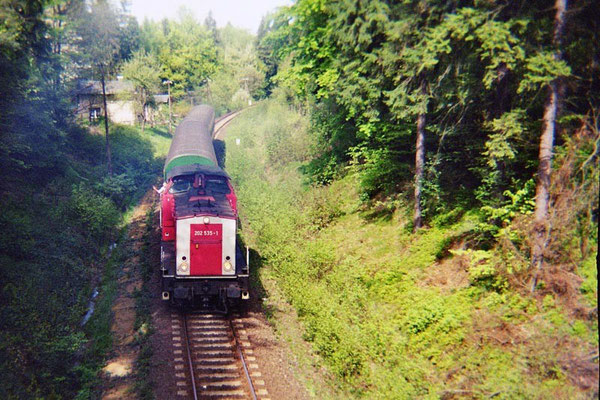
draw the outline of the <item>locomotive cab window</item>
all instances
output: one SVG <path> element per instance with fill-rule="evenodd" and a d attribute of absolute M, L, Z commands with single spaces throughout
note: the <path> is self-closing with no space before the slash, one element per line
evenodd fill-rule
<path fill-rule="evenodd" d="M 194 181 L 194 175 L 184 175 L 182 176 L 178 176 L 173 178 L 173 184 L 168 193 L 174 194 L 187 192 L 191 188 Z"/>
<path fill-rule="evenodd" d="M 218 194 L 230 194 L 230 189 L 226 179 L 221 177 L 215 176 L 206 176 L 204 183 L 207 191 L 211 193 Z"/>

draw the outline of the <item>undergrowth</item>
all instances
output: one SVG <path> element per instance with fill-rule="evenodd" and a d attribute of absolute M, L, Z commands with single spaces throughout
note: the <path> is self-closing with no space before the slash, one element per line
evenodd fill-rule
<path fill-rule="evenodd" d="M 148 188 L 159 172 L 164 151 L 157 145 L 169 140 L 156 132 L 148 130 L 142 135 L 138 128 L 113 125 L 110 133 L 114 175 L 108 176 L 104 162 L 104 137 L 87 131 L 79 126 L 64 126 L 62 145 L 54 156 L 57 165 L 31 168 L 26 172 L 10 174 L 3 191 L 3 212 L 0 222 L 6 233 L 0 241 L 0 261 L 4 267 L 0 295 L 0 398 L 93 398 L 102 364 L 112 345 L 110 326 L 112 317 L 111 306 L 116 294 L 116 265 L 124 261 L 120 242 L 107 261 L 106 255 L 126 224 L 128 211 Z M 81 322 L 95 287 L 99 293 L 93 316 L 83 328 Z M 36 134 L 41 135 L 44 130 L 40 129 Z"/>
<path fill-rule="evenodd" d="M 122 229 L 119 235 L 119 239 L 105 264 L 101 281 L 98 290 L 99 295 L 94 310 L 93 314 L 83 329 L 89 343 L 86 360 L 74 368 L 81 377 L 81 388 L 77 394 L 77 399 L 86 399 L 99 394 L 97 389 L 100 382 L 99 372 L 103 366 L 105 358 L 112 349 L 113 341 L 111 329 L 112 317 L 112 305 L 118 294 L 118 275 L 121 264 L 127 260 L 128 249 L 124 246 L 126 230 Z"/>
<path fill-rule="evenodd" d="M 152 384 L 149 376 L 150 372 L 153 352 L 150 337 L 154 331 L 152 321 L 151 311 L 152 291 L 149 286 L 153 271 L 156 270 L 158 260 L 151 255 L 158 253 L 152 247 L 156 245 L 157 239 L 155 234 L 155 221 L 153 209 L 149 209 L 146 216 L 146 228 L 142 240 L 138 268 L 142 281 L 141 289 L 135 293 L 136 303 L 136 317 L 134 325 L 135 334 L 135 338 L 139 346 L 139 351 L 136 363 L 136 381 L 134 385 L 135 390 L 139 399 L 154 399 Z"/>
<path fill-rule="evenodd" d="M 385 215 L 366 210 L 357 190 L 356 177 L 351 173 L 325 187 L 307 187 L 298 169 L 306 162 L 306 153 L 289 151 L 311 143 L 303 117 L 272 99 L 244 113 L 228 128 L 227 143 L 228 171 L 235 181 L 242 215 L 244 240 L 260 254 L 261 262 L 260 279 L 275 280 L 305 326 L 304 339 L 309 341 L 345 392 L 353 397 L 386 399 L 439 398 L 567 398 L 592 396 L 595 387 L 577 382 L 578 374 L 589 380 L 590 373 L 577 370 L 570 353 L 583 357 L 598 348 L 597 320 L 573 314 L 552 294 L 540 301 L 519 288 L 522 260 L 518 247 L 490 246 L 490 236 L 498 243 L 503 232 L 493 231 L 481 246 L 482 232 L 488 235 L 486 215 L 477 210 L 453 210 L 436 218 L 430 227 L 414 235 L 401 200 Z M 593 307 L 597 293 L 593 258 L 588 258 L 579 268 L 584 280 L 580 290 Z"/>

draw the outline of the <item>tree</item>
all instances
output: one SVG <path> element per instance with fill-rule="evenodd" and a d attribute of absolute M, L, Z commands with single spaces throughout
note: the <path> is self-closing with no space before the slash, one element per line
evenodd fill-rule
<path fill-rule="evenodd" d="M 127 10 L 123 9 L 118 12 L 119 22 L 119 30 L 118 34 L 119 48 L 119 60 L 128 60 L 135 52 L 139 50 L 141 43 L 141 37 L 140 28 L 137 19 L 131 15 L 127 14 Z"/>
<path fill-rule="evenodd" d="M 210 10 L 204 21 L 204 28 L 209 32 L 213 39 L 215 43 L 218 43 L 218 39 L 217 24 L 212 14 L 212 10 L 211 12 Z"/>
<path fill-rule="evenodd" d="M 84 11 L 80 14 L 78 22 L 78 30 L 81 40 L 79 44 L 81 51 L 80 55 L 82 59 L 83 67 L 91 69 L 92 75 L 99 77 L 102 89 L 104 112 L 105 142 L 108 172 L 112 176 L 112 163 L 109 136 L 108 117 L 106 95 L 106 81 L 115 68 L 120 50 L 119 33 L 120 29 L 118 15 L 111 5 L 107 0 L 98 0 L 91 5 L 90 11 Z"/>
<path fill-rule="evenodd" d="M 133 83 L 134 89 L 132 94 L 136 104 L 136 107 L 139 118 L 141 120 L 142 132 L 144 131 L 147 120 L 147 114 L 148 108 L 153 102 L 153 93 L 157 91 L 160 84 L 160 67 L 154 58 L 142 51 L 135 52 L 131 60 L 127 61 L 122 68 L 122 73 L 125 78 Z"/>
<path fill-rule="evenodd" d="M 280 7 L 275 11 L 263 17 L 260 23 L 258 30 L 255 44 L 257 56 L 264 66 L 265 70 L 265 90 L 266 94 L 270 94 L 275 84 L 272 78 L 277 74 L 279 65 L 282 61 L 282 56 L 286 49 L 290 44 L 290 12 L 288 7 Z"/>
<path fill-rule="evenodd" d="M 198 88 L 216 71 L 218 66 L 216 48 L 212 34 L 196 21 L 192 13 L 184 8 L 180 8 L 178 21 L 167 21 L 163 23 L 163 30 L 152 33 L 160 37 L 154 41 L 162 46 L 151 50 L 155 53 L 162 67 L 161 78 L 173 81 L 172 92 L 174 97 L 178 98 Z"/>
<path fill-rule="evenodd" d="M 559 78 L 558 76 L 548 84 L 548 98 L 544 109 L 543 124 L 543 130 L 540 137 L 539 156 L 539 161 L 536 191 L 536 199 L 534 227 L 534 242 L 532 251 L 531 262 L 535 270 L 532 282 L 531 291 L 535 291 L 539 274 L 542 269 L 544 261 L 544 251 L 549 233 L 548 226 L 549 192 L 552 167 L 552 160 L 556 126 L 556 119 L 559 102 L 561 101 L 559 87 Z M 555 0 L 556 13 L 554 22 L 553 43 L 555 50 L 552 58 L 556 61 L 560 61 L 562 57 L 561 44 L 567 9 L 567 0 Z"/>
<path fill-rule="evenodd" d="M 219 69 L 210 77 L 210 88 L 207 82 L 206 87 L 206 95 L 220 112 L 242 108 L 248 105 L 248 101 L 261 96 L 263 92 L 264 80 L 264 75 L 259 64 L 254 46 L 254 37 L 244 30 L 229 25 L 218 30 L 219 42 Z"/>
<path fill-rule="evenodd" d="M 415 178 L 414 201 L 414 215 L 413 220 L 414 230 L 416 231 L 421 228 L 423 224 L 421 206 L 421 197 L 425 160 L 425 133 L 427 108 L 426 101 L 422 110 L 417 114 L 416 137 L 415 164 Z M 422 96 L 426 96 L 426 82 L 424 78 L 420 78 L 420 93 Z"/>

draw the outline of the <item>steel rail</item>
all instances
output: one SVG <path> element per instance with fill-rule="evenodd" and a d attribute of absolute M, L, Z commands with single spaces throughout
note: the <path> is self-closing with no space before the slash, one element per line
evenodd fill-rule
<path fill-rule="evenodd" d="M 227 329 L 222 336 L 229 337 L 229 344 L 235 348 L 231 354 L 231 361 L 239 365 L 241 363 L 244 374 L 242 375 L 239 369 L 237 371 L 237 378 L 240 385 L 245 385 L 247 390 L 240 388 L 245 393 L 244 398 L 249 392 L 251 400 L 258 400 L 258 396 L 250 375 L 249 368 L 242 350 L 242 344 L 238 337 L 238 333 L 235 327 L 232 316 L 226 317 L 222 316 L 218 319 L 224 322 L 223 329 Z M 183 321 L 184 339 L 186 347 L 190 377 L 189 380 L 191 381 L 194 400 L 204 398 L 202 390 L 197 385 L 197 381 L 202 382 L 207 379 L 211 379 L 211 375 L 197 375 L 196 370 L 198 360 L 192 354 L 192 349 L 191 336 L 198 334 L 191 331 L 196 328 L 190 328 L 190 324 L 195 320 L 189 318 L 191 314 L 197 314 L 194 312 L 182 312 Z M 246 385 L 243 384 L 243 375 L 246 378 Z M 240 392 L 233 397 L 241 396 Z M 221 396 L 226 395 L 224 392 Z"/>
<path fill-rule="evenodd" d="M 243 112 L 251 108 L 255 107 L 255 105 L 250 106 L 237 111 L 231 112 L 220 117 L 215 120 L 213 139 L 219 139 L 218 137 L 222 130 L 236 117 Z"/>
<path fill-rule="evenodd" d="M 253 400 L 257 400 L 257 397 L 253 383 L 249 373 L 247 365 L 245 359 L 241 350 L 241 346 L 238 340 L 236 332 L 232 321 L 230 317 L 228 322 L 232 331 L 233 336 L 235 343 L 239 359 L 241 361 L 251 394 Z"/>
<path fill-rule="evenodd" d="M 240 114 L 243 110 L 239 110 L 241 111 L 234 112 L 226 115 L 218 119 L 215 123 L 214 133 L 213 138 L 218 140 L 219 136 L 222 131 L 234 118 Z"/>
<path fill-rule="evenodd" d="M 196 388 L 194 367 L 191 355 L 191 344 L 189 340 L 188 328 L 187 323 L 187 314 L 184 314 L 183 317 L 184 332 L 187 352 L 188 360 L 188 364 L 190 372 L 190 378 L 192 385 L 193 396 L 194 400 L 198 400 L 197 388 Z"/>

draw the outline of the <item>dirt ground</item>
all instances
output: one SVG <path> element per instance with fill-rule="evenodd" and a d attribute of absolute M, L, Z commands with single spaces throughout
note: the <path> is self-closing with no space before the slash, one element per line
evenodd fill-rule
<path fill-rule="evenodd" d="M 136 267 L 139 262 L 138 252 L 142 245 L 142 238 L 146 228 L 146 214 L 154 202 L 154 193 L 151 189 L 143 198 L 140 203 L 135 209 L 128 230 L 129 239 L 132 243 L 132 250 L 131 254 L 122 266 L 119 275 L 119 294 L 112 307 L 114 317 L 111 327 L 114 343 L 113 356 L 108 361 L 103 369 L 103 400 L 130 399 L 136 398 L 132 390 L 135 374 L 134 368 L 140 347 L 134 341 L 136 332 L 134 328 L 136 313 L 135 292 L 142 288 L 142 280 Z"/>

